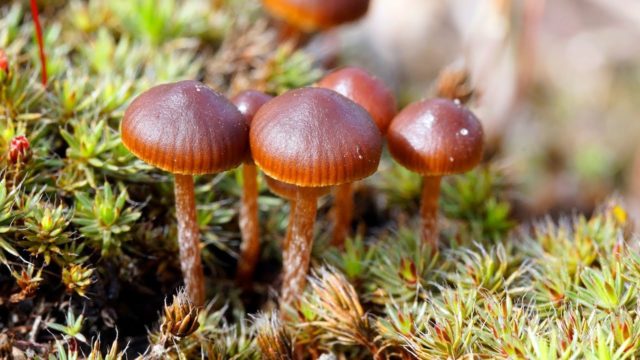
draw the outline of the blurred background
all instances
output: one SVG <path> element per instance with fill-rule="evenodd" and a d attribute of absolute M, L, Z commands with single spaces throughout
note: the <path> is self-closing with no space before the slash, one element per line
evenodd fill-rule
<path fill-rule="evenodd" d="M 600 201 L 612 194 L 624 195 L 637 218 L 640 208 L 640 118 L 640 2 L 633 0 L 553 0 L 481 0 L 428 1 L 424 0 L 374 0 L 364 21 L 340 29 L 342 62 L 364 65 L 393 84 L 403 103 L 432 95 L 437 74 L 447 66 L 465 66 L 469 71 L 471 84 L 477 95 L 470 105 L 484 123 L 490 154 L 501 164 L 521 191 L 518 202 L 532 216 L 576 210 L 588 212 Z"/>

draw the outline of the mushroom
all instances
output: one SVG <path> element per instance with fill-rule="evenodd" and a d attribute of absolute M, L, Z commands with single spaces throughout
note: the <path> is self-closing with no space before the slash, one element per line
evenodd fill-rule
<path fill-rule="evenodd" d="M 240 256 L 236 278 L 239 283 L 245 283 L 251 279 L 260 253 L 260 247 L 258 213 L 258 208 L 257 199 L 258 195 L 257 176 L 257 169 L 252 159 L 250 151 L 248 151 L 242 167 L 243 183 L 243 190 L 240 209 L 239 221 L 242 240 L 240 248 Z M 231 99 L 245 119 L 248 127 L 259 108 L 267 102 L 273 97 L 257 90 L 248 90 L 240 93 Z"/>
<path fill-rule="evenodd" d="M 408 169 L 423 175 L 423 186 L 420 212 L 422 220 L 421 236 L 422 241 L 436 247 L 438 242 L 437 218 L 439 193 L 442 176 L 469 171 L 480 162 L 483 150 L 483 131 L 480 123 L 473 113 L 456 101 L 439 98 L 414 103 L 406 107 L 393 119 L 387 133 L 387 142 L 391 154 L 396 161 Z"/>
<path fill-rule="evenodd" d="M 294 185 L 296 190 L 294 217 L 291 226 L 291 239 L 283 254 L 283 281 L 281 307 L 285 308 L 303 291 L 309 266 L 313 237 L 313 229 L 317 208 L 317 193 L 314 188 L 332 186 L 361 179 L 374 173 L 379 163 L 382 147 L 382 139 L 379 131 L 366 111 L 345 97 L 331 90 L 319 88 L 304 88 L 290 91 L 272 100 L 261 108 L 255 116 L 250 132 L 250 144 L 255 163 L 268 176 L 285 183 Z"/>
<path fill-rule="evenodd" d="M 200 238 L 196 215 L 193 175 L 216 173 L 230 169 L 239 165 L 246 155 L 248 138 L 248 128 L 242 115 L 232 103 L 200 82 L 188 80 L 153 87 L 137 97 L 126 110 L 121 125 L 121 135 L 124 146 L 140 159 L 152 165 L 175 175 L 175 195 L 180 261 L 187 291 L 194 304 L 202 307 L 205 298 L 204 278 L 200 256 Z"/>
<path fill-rule="evenodd" d="M 363 16 L 367 12 L 369 5 L 369 0 L 263 0 L 262 2 L 265 9 L 273 16 L 283 21 L 285 25 L 281 29 L 281 37 L 292 39 L 299 39 L 303 33 L 309 33 L 334 27 L 338 25 L 356 20 Z"/>
<path fill-rule="evenodd" d="M 392 93 L 381 80 L 371 75 L 361 68 L 353 67 L 347 67 L 328 74 L 319 82 L 318 86 L 336 91 L 358 104 L 368 111 L 380 131 L 384 136 L 391 121 L 396 113 L 396 102 Z M 342 247 L 346 238 L 353 215 L 353 190 L 352 183 L 345 183 L 338 186 L 336 190 L 333 211 L 335 221 L 331 243 L 336 246 Z"/>

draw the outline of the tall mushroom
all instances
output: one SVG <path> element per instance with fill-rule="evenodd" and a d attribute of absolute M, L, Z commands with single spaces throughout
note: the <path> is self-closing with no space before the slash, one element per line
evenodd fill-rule
<path fill-rule="evenodd" d="M 338 25 L 356 20 L 363 16 L 367 12 L 370 0 L 262 0 L 264 8 L 273 16 L 283 21 L 285 26 L 282 30 L 284 37 L 293 38 L 295 39 L 301 37 L 302 33 L 309 33 L 334 27 Z"/>
<path fill-rule="evenodd" d="M 361 179 L 372 174 L 377 169 L 382 149 L 382 139 L 379 131 L 366 111 L 345 97 L 331 90 L 319 88 L 304 88 L 290 91 L 265 104 L 256 114 L 250 130 L 250 144 L 255 163 L 267 175 L 277 180 L 296 186 L 296 197 L 290 244 L 286 248 L 283 257 L 283 282 L 281 306 L 286 307 L 303 291 L 309 266 L 313 237 L 313 229 L 317 208 L 317 193 L 312 188 L 332 186 Z"/>
<path fill-rule="evenodd" d="M 319 81 L 318 86 L 336 91 L 358 104 L 368 111 L 380 131 L 384 136 L 391 121 L 396 113 L 396 102 L 392 93 L 381 80 L 371 75 L 363 69 L 355 67 L 347 67 L 331 73 Z M 337 186 L 333 208 L 334 226 L 331 243 L 336 246 L 342 247 L 346 238 L 353 215 L 353 188 L 352 183 L 346 183 Z"/>
<path fill-rule="evenodd" d="M 240 284 L 245 283 L 251 279 L 260 253 L 260 246 L 258 212 L 258 208 L 257 199 L 258 195 L 257 176 L 257 170 L 248 148 L 247 155 L 243 163 L 242 169 L 243 179 L 243 190 L 240 209 L 239 220 L 242 242 L 240 248 L 241 251 L 236 278 Z M 243 115 L 246 121 L 248 128 L 259 108 L 273 98 L 262 92 L 254 90 L 248 90 L 240 93 L 231 99 L 238 109 Z"/>
<path fill-rule="evenodd" d="M 437 218 L 438 214 L 438 201 L 442 176 L 469 171 L 480 162 L 483 150 L 483 131 L 480 123 L 473 113 L 456 101 L 438 98 L 414 103 L 402 110 L 393 120 L 387 133 L 387 141 L 390 152 L 396 161 L 410 170 L 423 175 L 423 186 L 421 204 L 421 214 L 422 222 L 421 237 L 424 242 L 436 246 L 438 242 Z"/>
<path fill-rule="evenodd" d="M 121 135 L 124 146 L 140 159 L 152 165 L 175 175 L 175 196 L 181 268 L 188 294 L 196 306 L 203 306 L 205 297 L 204 278 L 200 255 L 200 238 L 196 215 L 193 175 L 216 173 L 236 167 L 246 155 L 248 139 L 248 128 L 242 115 L 232 103 L 200 82 L 188 80 L 153 87 L 137 97 L 126 110 L 121 125 Z"/>

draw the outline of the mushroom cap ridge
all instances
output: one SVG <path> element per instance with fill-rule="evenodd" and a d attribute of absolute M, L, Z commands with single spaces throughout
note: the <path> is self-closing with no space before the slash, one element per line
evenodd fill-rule
<path fill-rule="evenodd" d="M 201 174 L 221 172 L 239 165 L 246 153 L 248 146 L 248 128 L 242 115 L 233 104 L 223 96 L 198 81 L 188 80 L 155 86 L 139 95 L 126 110 L 120 127 L 123 145 L 142 160 L 165 171 L 180 174 Z"/>
<path fill-rule="evenodd" d="M 331 90 L 320 88 L 304 88 L 290 91 L 270 101 L 260 109 L 253 120 L 250 132 L 250 145 L 255 163 L 269 176 L 280 181 L 304 187 L 330 186 L 358 180 L 371 175 L 377 169 L 382 149 L 382 140 L 380 132 L 367 112 L 360 106 L 343 96 Z"/>

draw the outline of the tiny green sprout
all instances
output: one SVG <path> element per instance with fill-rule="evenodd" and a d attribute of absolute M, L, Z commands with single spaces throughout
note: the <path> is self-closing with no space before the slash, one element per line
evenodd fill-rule
<path fill-rule="evenodd" d="M 87 289 L 93 282 L 93 277 L 94 269 L 78 264 L 72 264 L 63 268 L 61 279 L 66 288 L 66 292 L 70 294 L 74 293 L 82 297 L 87 297 Z"/>
<path fill-rule="evenodd" d="M 448 218 L 460 221 L 461 228 L 458 234 L 470 240 L 491 243 L 502 238 L 516 225 L 510 218 L 510 204 L 506 199 L 507 184 L 502 173 L 497 169 L 486 167 L 481 167 L 468 173 L 457 175 L 442 184 L 442 190 L 441 205 L 444 213 Z"/>
<path fill-rule="evenodd" d="M 637 282 L 625 280 L 622 264 L 616 263 L 610 266 L 605 264 L 601 269 L 587 268 L 582 272 L 580 277 L 582 285 L 569 293 L 570 298 L 574 301 L 588 308 L 598 309 L 610 312 L 631 307 L 636 305 Z"/>
<path fill-rule="evenodd" d="M 74 339 L 84 343 L 88 342 L 86 338 L 82 333 L 84 318 L 82 314 L 79 316 L 77 318 L 70 307 L 67 312 L 64 325 L 62 324 L 51 322 L 47 324 L 48 328 L 55 330 L 63 334 L 66 339 Z"/>
<path fill-rule="evenodd" d="M 57 258 L 63 255 L 63 247 L 72 241 L 70 232 L 66 231 L 73 213 L 61 204 L 54 208 L 52 205 L 42 202 L 41 195 L 37 195 L 30 198 L 27 202 L 24 211 L 24 228 L 21 232 L 25 235 L 18 243 L 34 256 L 44 256 L 44 264 L 49 264 L 52 258 Z"/>
<path fill-rule="evenodd" d="M 401 347 L 404 343 L 407 337 L 416 336 L 423 328 L 427 324 L 429 315 L 426 302 L 416 302 L 412 303 L 392 304 L 386 304 L 385 309 L 384 317 L 379 317 L 376 322 L 376 327 L 386 346 L 390 346 Z"/>
<path fill-rule="evenodd" d="M 85 97 L 90 83 L 87 75 L 79 73 L 77 70 L 69 70 L 62 75 L 62 77 L 53 79 L 52 83 L 54 98 L 55 105 L 51 107 L 58 110 L 59 115 L 63 118 L 71 117 L 76 112 L 83 110 L 81 104 L 85 101 Z"/>
<path fill-rule="evenodd" d="M 79 358 L 78 347 L 77 342 L 73 339 L 69 339 L 64 343 L 60 341 L 56 341 L 55 350 L 56 348 L 55 354 L 50 354 L 47 360 L 78 360 Z"/>
<path fill-rule="evenodd" d="M 519 265 L 516 258 L 508 253 L 503 244 L 499 243 L 487 250 L 481 244 L 476 244 L 477 251 L 473 251 L 469 249 L 458 249 L 451 254 L 455 260 L 455 264 L 457 271 L 448 273 L 448 279 L 457 286 L 469 289 L 481 289 L 498 294 L 505 290 L 508 290 L 524 280 L 524 276 L 527 272 L 527 265 Z"/>
<path fill-rule="evenodd" d="M 15 217 L 14 209 L 16 194 L 17 190 L 8 191 L 6 180 L 2 179 L 0 182 L 0 264 L 7 264 L 6 253 L 18 257 L 19 255 L 7 236 L 14 228 L 12 224 Z"/>
<path fill-rule="evenodd" d="M 117 338 L 115 339 L 105 355 L 101 352 L 101 342 L 99 338 L 93 341 L 91 348 L 91 352 L 87 355 L 86 360 L 121 360 L 125 359 L 124 351 L 120 351 L 120 349 L 118 345 Z"/>
<path fill-rule="evenodd" d="M 299 50 L 295 50 L 290 46 L 284 45 L 279 47 L 275 56 L 267 67 L 269 70 L 269 75 L 267 78 L 267 93 L 281 94 L 289 90 L 299 88 L 310 85 L 320 79 L 322 75 L 322 71 L 314 67 L 312 58 L 304 52 Z"/>
<path fill-rule="evenodd" d="M 344 245 L 344 249 L 338 249 L 334 247 L 329 247 L 326 256 L 328 263 L 342 271 L 346 275 L 349 280 L 356 280 L 367 276 L 370 264 L 375 253 L 374 247 L 367 245 L 360 235 L 351 238 L 347 238 Z"/>
<path fill-rule="evenodd" d="M 373 298 L 371 300 L 380 304 L 385 304 L 390 296 L 397 301 L 411 302 L 417 297 L 423 299 L 428 297 L 427 291 L 430 282 L 436 282 L 438 277 L 437 268 L 442 265 L 438 252 L 427 244 L 421 242 L 412 230 L 406 227 L 400 229 L 394 235 L 377 246 L 368 271 L 371 275 L 365 278 L 365 286 L 370 292 Z"/>
<path fill-rule="evenodd" d="M 104 186 L 97 190 L 93 200 L 92 201 L 89 194 L 82 192 L 76 193 L 76 213 L 72 221 L 76 224 L 80 225 L 80 231 L 84 236 L 88 238 L 93 247 L 101 251 L 103 256 L 111 256 L 119 253 L 123 241 L 129 240 L 128 233 L 131 229 L 131 225 L 139 219 L 142 214 L 135 208 L 125 207 L 128 196 L 126 189 L 120 185 L 120 194 L 114 194 L 109 183 L 105 182 Z"/>

